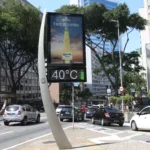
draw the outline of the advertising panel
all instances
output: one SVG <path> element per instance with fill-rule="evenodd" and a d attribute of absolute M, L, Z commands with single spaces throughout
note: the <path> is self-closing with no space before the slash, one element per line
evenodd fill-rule
<path fill-rule="evenodd" d="M 55 13 L 48 13 L 47 16 L 47 39 L 48 47 L 47 45 L 48 51 L 48 56 L 47 60 L 48 60 L 47 64 L 48 80 L 52 82 L 52 81 L 57 82 L 71 81 L 76 82 L 83 80 L 81 81 L 86 81 L 86 72 L 85 51 L 85 43 L 84 30 L 84 26 L 83 15 L 78 15 L 74 14 L 70 15 Z M 78 74 L 77 78 L 70 78 L 72 77 L 70 73 L 73 71 L 75 75 L 77 71 L 77 75 Z M 64 78 L 61 77 L 55 78 L 57 73 L 59 74 L 60 70 L 61 70 L 61 74 Z M 62 70 L 65 70 L 63 74 Z M 82 74 L 82 77 L 80 77 L 80 74 Z M 83 79 L 83 75 L 84 73 L 84 77 Z"/>
<path fill-rule="evenodd" d="M 82 15 L 66 15 L 54 13 L 49 13 L 48 21 L 49 23 L 49 27 L 48 27 L 50 32 L 49 37 L 50 42 L 49 49 L 50 47 L 49 56 L 50 57 L 49 59 L 50 65 L 65 64 L 69 64 L 67 65 L 74 64 L 84 64 L 85 62 L 85 51 L 84 40 L 83 23 L 83 19 Z"/>

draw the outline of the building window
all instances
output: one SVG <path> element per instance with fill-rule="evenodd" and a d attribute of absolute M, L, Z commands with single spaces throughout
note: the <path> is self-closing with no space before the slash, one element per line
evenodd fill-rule
<path fill-rule="evenodd" d="M 149 4 L 148 9 L 150 9 L 150 5 Z"/>
<path fill-rule="evenodd" d="M 150 13 L 149 12 L 148 17 L 150 17 Z"/>

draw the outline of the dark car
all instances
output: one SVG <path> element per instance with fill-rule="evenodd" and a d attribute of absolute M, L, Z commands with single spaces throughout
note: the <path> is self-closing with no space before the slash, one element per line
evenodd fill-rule
<path fill-rule="evenodd" d="M 97 122 L 98 122 L 102 125 L 104 126 L 105 125 L 111 125 L 111 123 L 115 123 L 120 125 L 118 126 L 123 126 L 124 122 L 124 114 L 118 110 L 114 108 L 106 107 L 102 107 L 104 108 L 100 108 L 95 111 L 92 117 L 92 122 L 93 124 Z"/>
<path fill-rule="evenodd" d="M 89 107 L 87 110 L 86 114 L 86 118 L 92 118 L 93 114 L 96 110 L 98 108 L 94 107 Z"/>
<path fill-rule="evenodd" d="M 60 118 L 60 121 L 63 121 L 65 119 L 72 120 L 73 119 L 72 106 L 67 106 L 63 107 L 60 113 L 60 117 L 59 115 Z M 84 120 L 84 112 L 82 110 L 75 107 L 74 108 L 74 119 L 75 121 Z"/>

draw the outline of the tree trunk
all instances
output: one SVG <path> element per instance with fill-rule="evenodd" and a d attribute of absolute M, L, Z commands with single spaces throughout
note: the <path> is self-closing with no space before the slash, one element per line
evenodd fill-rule
<path fill-rule="evenodd" d="M 16 87 L 14 85 L 12 91 L 11 91 L 14 95 L 11 99 L 11 104 L 17 104 L 17 98 L 16 91 Z"/>

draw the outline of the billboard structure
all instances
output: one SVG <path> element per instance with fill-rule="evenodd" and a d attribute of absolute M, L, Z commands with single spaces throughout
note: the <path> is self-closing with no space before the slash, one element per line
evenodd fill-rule
<path fill-rule="evenodd" d="M 47 67 L 48 81 L 51 82 L 63 82 L 67 81 L 72 82 L 85 82 L 86 80 L 86 72 L 85 51 L 85 46 L 84 27 L 84 23 L 83 16 L 81 15 L 67 15 L 56 13 L 48 13 L 47 16 L 47 44 L 48 52 L 47 57 L 48 55 L 47 62 Z"/>

